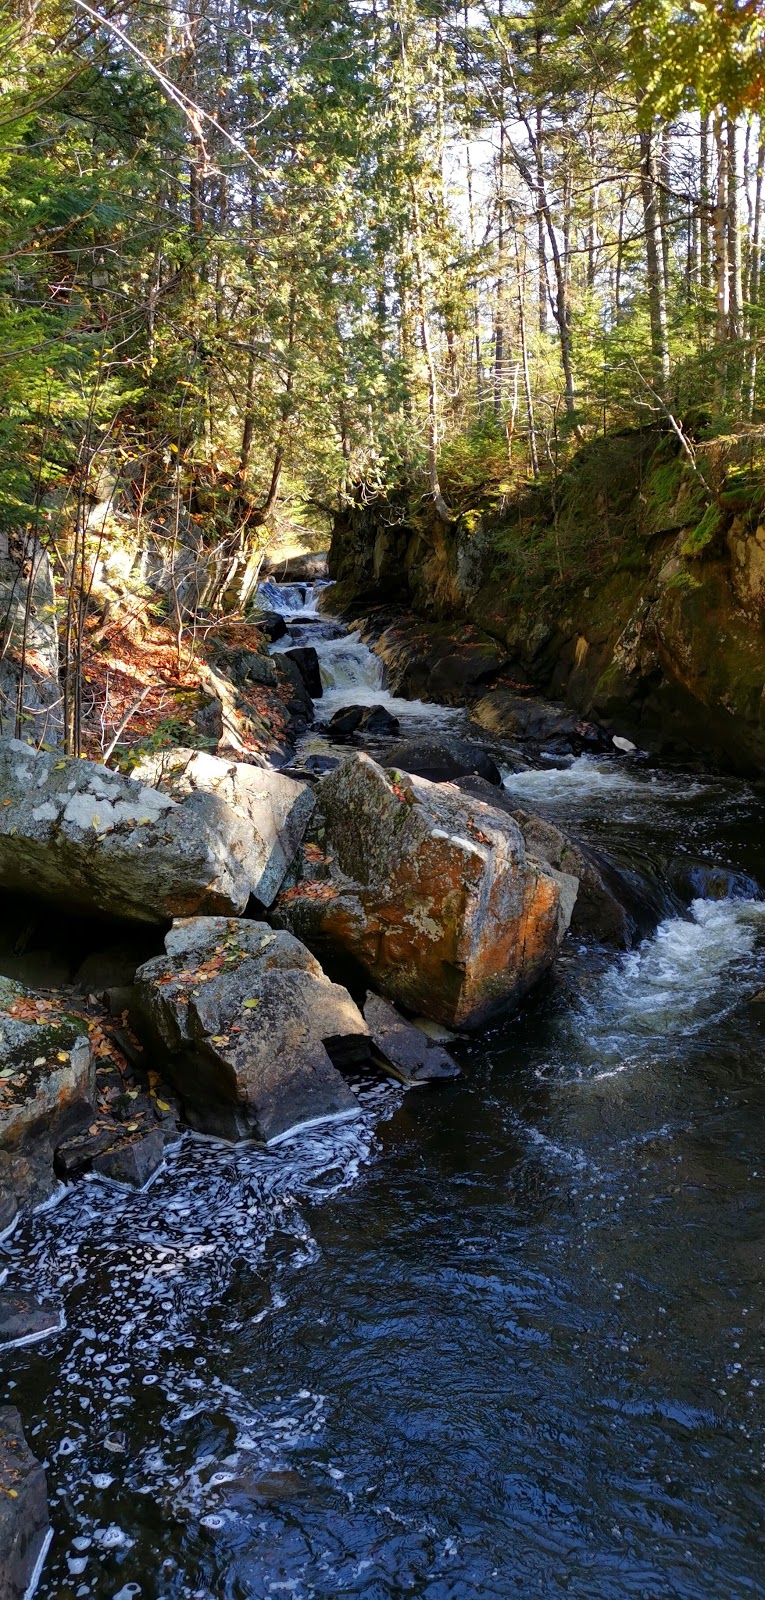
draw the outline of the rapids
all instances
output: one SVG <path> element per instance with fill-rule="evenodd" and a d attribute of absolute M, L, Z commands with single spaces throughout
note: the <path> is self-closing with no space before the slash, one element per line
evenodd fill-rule
<path fill-rule="evenodd" d="M 55 1534 L 36 1593 L 54 1600 L 257 1600 L 261 1597 L 462 1600 L 538 1595 L 544 1600 L 747 1600 L 763 1592 L 763 1236 L 765 1232 L 765 1006 L 753 998 L 765 983 L 764 798 L 741 781 L 657 769 L 618 757 L 583 758 L 558 769 L 505 774 L 505 788 L 607 853 L 635 901 L 635 946 L 622 954 L 569 941 L 555 975 L 504 1025 L 453 1047 L 466 1070 L 460 1083 L 409 1092 L 361 1081 L 362 1117 L 305 1131 L 266 1153 L 186 1136 L 142 1195 L 92 1181 L 18 1227 L 0 1247 L 9 1283 L 61 1293 L 67 1322 L 56 1337 L 4 1355 L 6 1395 L 21 1411 L 31 1445 L 46 1460 Z M 402 718 L 401 736 L 465 725 L 464 713 L 389 697 L 374 653 L 316 610 L 317 588 L 269 586 L 263 597 L 287 616 L 291 642 L 316 643 L 325 690 L 318 717 L 349 703 L 384 703 Z M 302 754 L 331 748 L 318 728 L 305 738 Z"/>

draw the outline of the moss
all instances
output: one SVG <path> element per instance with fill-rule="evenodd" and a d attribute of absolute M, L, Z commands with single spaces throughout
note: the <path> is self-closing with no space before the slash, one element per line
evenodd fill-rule
<path fill-rule="evenodd" d="M 708 506 L 699 522 L 686 537 L 681 548 L 683 556 L 697 558 L 711 545 L 723 527 L 725 519 L 719 507 L 714 503 Z"/>

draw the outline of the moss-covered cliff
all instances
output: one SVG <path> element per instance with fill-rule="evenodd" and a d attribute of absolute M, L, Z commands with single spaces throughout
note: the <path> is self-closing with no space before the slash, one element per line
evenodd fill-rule
<path fill-rule="evenodd" d="M 420 504 L 414 511 L 404 495 L 354 507 L 337 519 L 330 558 L 330 574 L 338 581 L 332 602 L 357 611 L 381 605 L 410 608 L 427 617 L 466 619 L 503 645 L 511 662 L 538 687 L 586 713 L 612 721 L 655 748 L 701 751 L 745 772 L 765 771 L 765 428 L 698 443 L 695 469 L 673 434 L 649 428 L 593 441 L 579 451 L 564 474 L 467 507 L 447 526 Z"/>

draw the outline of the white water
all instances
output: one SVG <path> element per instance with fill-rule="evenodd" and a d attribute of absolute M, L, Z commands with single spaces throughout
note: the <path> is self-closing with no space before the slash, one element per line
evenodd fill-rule
<path fill-rule="evenodd" d="M 600 976 L 589 996 L 581 1000 L 572 1020 L 580 1054 L 583 1041 L 594 1066 L 608 1075 L 652 1058 L 658 1048 L 669 1048 L 671 1039 L 691 1036 L 739 1004 L 743 985 L 754 988 L 761 979 L 765 952 L 765 902 L 736 899 L 714 900 L 696 899 L 685 917 L 666 918 L 636 949 L 624 955 Z"/>
<path fill-rule="evenodd" d="M 665 777 L 657 778 L 633 767 L 618 757 L 606 758 L 582 755 L 565 767 L 519 772 L 503 771 L 503 786 L 509 793 L 532 804 L 603 805 L 614 799 L 639 795 L 643 798 L 673 799 L 678 800 L 696 798 L 707 785 L 688 780 L 673 783 Z"/>
<path fill-rule="evenodd" d="M 303 586 L 275 584 L 269 581 L 258 586 L 259 597 L 268 608 L 285 616 L 292 644 L 309 644 L 316 648 L 324 693 L 321 700 L 316 702 L 317 718 L 327 723 L 336 712 L 348 706 L 382 706 L 401 723 L 401 738 L 462 724 L 466 716 L 462 710 L 393 695 L 387 689 L 384 663 L 360 637 L 357 631 L 333 638 L 322 637 L 318 626 L 316 632 L 301 626 L 293 631 L 289 625 L 315 619 L 318 625 L 322 620 L 318 610 L 319 597 L 326 583 Z M 324 748 L 314 735 L 302 746 L 304 753 L 314 753 Z M 289 646 L 283 638 L 270 647 L 277 653 Z"/>

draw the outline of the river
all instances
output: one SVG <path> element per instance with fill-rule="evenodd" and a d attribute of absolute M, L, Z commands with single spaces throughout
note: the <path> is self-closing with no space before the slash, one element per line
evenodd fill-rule
<path fill-rule="evenodd" d="M 305 1132 L 267 1153 L 187 1136 L 142 1195 L 91 1181 L 16 1230 L 0 1248 L 0 1269 L 12 1284 L 60 1291 L 67 1323 L 54 1339 L 5 1354 L 6 1389 L 37 1455 L 46 1458 L 55 1536 L 36 1593 L 57 1600 L 257 1600 L 261 1597 L 462 1600 L 534 1595 L 592 1600 L 731 1600 L 765 1594 L 763 1482 L 765 1155 L 765 1006 L 751 999 L 765 983 L 765 803 L 742 781 L 654 768 L 613 756 L 505 776 L 520 803 L 570 826 L 612 859 L 633 893 L 642 937 L 624 954 L 569 940 L 553 977 L 505 1024 L 453 1048 L 465 1070 L 460 1082 L 406 1093 L 391 1084 L 360 1083 L 361 1118 Z M 375 655 L 315 609 L 315 596 L 277 591 L 294 639 L 318 644 L 325 690 L 319 715 L 358 702 L 389 704 L 402 719 L 402 735 L 463 723 L 457 711 L 391 700 Z M 327 752 L 327 740 L 310 733 L 301 754 Z"/>

